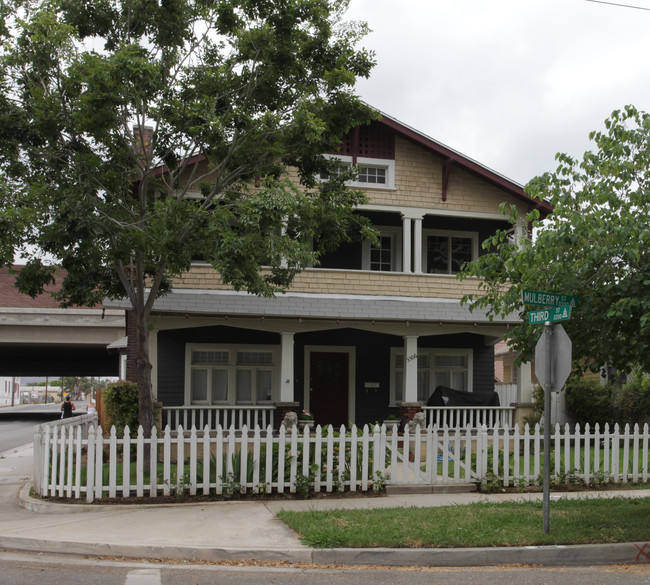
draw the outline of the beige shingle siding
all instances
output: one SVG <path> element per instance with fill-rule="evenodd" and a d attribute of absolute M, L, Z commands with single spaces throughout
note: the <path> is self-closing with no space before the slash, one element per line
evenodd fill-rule
<path fill-rule="evenodd" d="M 478 290 L 478 281 L 474 279 L 459 281 L 453 276 L 404 274 L 400 273 L 384 273 L 364 271 L 327 270 L 309 269 L 297 275 L 290 292 L 339 295 L 348 294 L 406 297 L 427 298 L 442 298 L 459 299 L 464 295 Z M 221 283 L 218 273 L 209 266 L 196 265 L 181 278 L 174 281 L 174 289 L 213 290 L 230 290 L 230 287 Z"/>

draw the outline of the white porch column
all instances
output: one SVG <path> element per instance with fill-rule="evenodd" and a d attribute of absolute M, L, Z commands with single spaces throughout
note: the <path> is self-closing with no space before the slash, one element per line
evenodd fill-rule
<path fill-rule="evenodd" d="M 422 249 L 423 245 L 422 236 L 422 217 L 414 218 L 414 232 L 413 236 L 414 248 L 414 261 L 413 259 L 414 268 L 413 272 L 416 274 L 422 274 Z"/>
<path fill-rule="evenodd" d="M 289 403 L 294 401 L 294 333 L 281 333 L 281 369 L 280 374 L 281 378 L 279 403 Z"/>
<path fill-rule="evenodd" d="M 517 221 L 514 227 L 514 237 L 515 243 L 518 249 L 522 249 L 525 241 L 529 239 L 528 231 L 527 226 L 525 219 L 521 218 L 517 220 Z"/>
<path fill-rule="evenodd" d="M 403 225 L 402 259 L 402 272 L 412 272 L 411 263 L 412 238 L 411 237 L 411 218 L 404 216 L 402 217 Z"/>
<path fill-rule="evenodd" d="M 519 394 L 517 398 L 517 402 L 524 403 L 533 403 L 533 393 L 534 385 L 532 379 L 532 364 L 529 362 L 520 364 L 517 378 Z"/>
<path fill-rule="evenodd" d="M 413 404 L 418 402 L 417 392 L 418 354 L 418 346 L 417 344 L 418 336 L 404 336 L 404 385 L 403 383 L 404 391 L 403 402 L 409 404 Z"/>

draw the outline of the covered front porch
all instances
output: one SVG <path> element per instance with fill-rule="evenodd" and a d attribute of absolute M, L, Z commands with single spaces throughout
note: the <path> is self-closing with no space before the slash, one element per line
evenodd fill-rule
<path fill-rule="evenodd" d="M 475 394 L 494 392 L 494 344 L 506 332 L 507 321 L 495 322 L 461 305 L 458 299 L 288 293 L 269 300 L 231 291 L 186 291 L 175 292 L 156 300 L 150 343 L 154 397 L 162 406 L 162 424 L 175 428 L 252 428 L 256 426 L 278 429 L 287 411 L 309 411 L 317 425 L 373 425 L 393 416 L 403 423 L 424 406 L 434 389 L 440 385 Z M 503 397 L 497 410 L 473 409 L 462 411 L 447 408 L 425 409 L 427 425 L 474 424 L 511 424 L 513 415 L 510 398 Z"/>

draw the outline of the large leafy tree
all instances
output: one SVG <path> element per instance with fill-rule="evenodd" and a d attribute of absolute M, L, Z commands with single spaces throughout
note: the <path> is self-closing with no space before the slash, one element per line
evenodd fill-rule
<path fill-rule="evenodd" d="M 535 229 L 535 240 L 514 246 L 506 229 L 484 243 L 489 252 L 472 265 L 467 266 L 462 277 L 475 276 L 484 279 L 481 292 L 464 299 L 473 306 L 486 307 L 493 315 L 519 313 L 523 322 L 507 333 L 524 361 L 531 359 L 541 331 L 541 325 L 528 325 L 527 311 L 536 308 L 522 306 L 522 290 L 526 289 L 577 295 L 580 303 L 564 326 L 572 340 L 574 357 L 580 358 L 577 365 L 606 365 L 621 370 L 639 365 L 650 371 L 650 115 L 629 106 L 613 113 L 605 122 L 605 130 L 589 134 L 595 148 L 578 160 L 564 154 L 557 154 L 558 166 L 555 172 L 536 177 L 525 188 L 532 197 L 548 200 L 554 207 L 553 213 L 543 222 L 536 211 L 528 217 Z"/>
<path fill-rule="evenodd" d="M 370 74 L 374 55 L 356 46 L 367 30 L 364 24 L 343 21 L 348 0 L 17 0 L 12 4 L 3 3 L 0 55 L 0 263 L 9 264 L 17 251 L 30 259 L 17 277 L 19 290 L 36 296 L 54 279 L 55 267 L 42 258 L 52 259 L 66 271 L 57 297 L 64 305 L 96 303 L 106 298 L 128 298 L 136 317 L 140 422 L 148 434 L 153 422 L 147 323 L 155 298 L 170 290 L 172 278 L 188 269 L 193 258 L 201 258 L 215 266 L 225 283 L 264 296 L 286 289 L 298 269 L 318 261 L 319 253 L 354 235 L 368 235 L 370 229 L 351 213 L 363 196 L 344 187 L 345 174 L 324 183 L 315 179 L 332 165 L 321 154 L 338 148 L 343 134 L 376 115 L 353 94 L 356 78 Z"/>

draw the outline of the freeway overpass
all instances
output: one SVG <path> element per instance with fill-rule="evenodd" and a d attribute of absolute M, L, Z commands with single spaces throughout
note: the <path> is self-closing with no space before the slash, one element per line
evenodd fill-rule
<path fill-rule="evenodd" d="M 4 267 L 0 272 L 0 376 L 119 376 L 119 341 L 125 337 L 125 316 L 123 310 L 109 309 L 102 307 L 78 307 L 62 309 L 48 293 L 35 298 L 20 294 L 14 286 L 15 275 Z"/>

